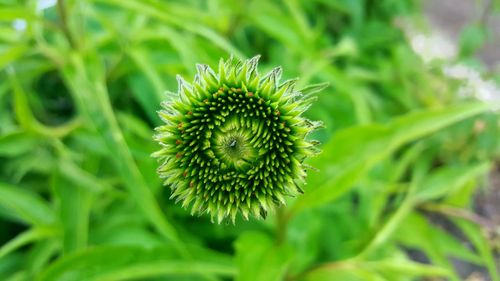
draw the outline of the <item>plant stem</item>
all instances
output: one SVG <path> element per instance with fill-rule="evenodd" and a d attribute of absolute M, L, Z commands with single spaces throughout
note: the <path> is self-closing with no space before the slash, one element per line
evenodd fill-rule
<path fill-rule="evenodd" d="M 112 156 L 112 160 L 118 171 L 124 179 L 124 183 L 135 201 L 144 214 L 163 236 L 171 240 L 181 253 L 186 254 L 179 237 L 174 227 L 167 222 L 157 202 L 139 170 L 124 138 L 113 111 L 106 88 L 104 81 L 104 72 L 101 64 L 95 56 L 89 56 L 84 59 L 81 54 L 77 53 L 70 56 L 70 62 L 63 70 L 63 75 L 68 85 L 72 91 L 79 106 L 81 111 L 102 137 L 107 146 Z"/>
<path fill-rule="evenodd" d="M 376 235 L 369 243 L 361 252 L 361 253 L 356 256 L 355 259 L 361 259 L 367 256 L 367 255 L 387 241 L 392 234 L 394 232 L 398 225 L 414 207 L 413 201 L 409 200 L 405 200 L 401 206 L 397 210 L 391 218 L 385 223 L 381 229 Z"/>
<path fill-rule="evenodd" d="M 288 222 L 288 218 L 287 214 L 283 208 L 283 206 L 277 206 L 276 209 L 276 238 L 276 243 L 279 245 L 283 244 L 286 239 L 287 226 Z"/>
<path fill-rule="evenodd" d="M 427 211 L 439 213 L 443 215 L 464 219 L 476 224 L 486 229 L 494 230 L 496 226 L 494 222 L 489 220 L 486 218 L 466 210 L 452 207 L 441 204 L 431 203 L 433 202 L 427 202 L 429 203 L 421 204 L 420 208 Z"/>
<path fill-rule="evenodd" d="M 68 22 L 66 7 L 65 0 L 58 0 L 57 3 L 57 9 L 60 20 L 60 22 L 61 28 L 66 38 L 72 49 L 76 49 L 77 45 L 72 35 L 69 27 Z"/>

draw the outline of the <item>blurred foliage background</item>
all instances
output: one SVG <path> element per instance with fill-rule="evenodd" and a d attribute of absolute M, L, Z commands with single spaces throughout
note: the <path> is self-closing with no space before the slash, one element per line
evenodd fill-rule
<path fill-rule="evenodd" d="M 0 280 L 445 280 L 464 280 L 474 271 L 480 274 L 470 280 L 500 280 L 498 268 L 499 227 L 493 220 L 475 213 L 474 195 L 489 185 L 487 174 L 494 169 L 499 150 L 499 116 L 493 110 L 499 102 L 485 102 L 457 94 L 464 83 L 444 76 L 440 60 L 427 65 L 416 55 L 395 20 L 403 18 L 422 23 L 419 1 L 403 0 L 244 0 L 213 1 L 105 0 L 27 1 L 1 0 L 0 17 Z M 312 120 L 322 120 L 326 126 L 312 137 L 321 141 L 323 153 L 309 162 L 316 170 L 309 171 L 305 194 L 290 201 L 265 220 L 237 220 L 236 224 L 213 224 L 206 216 L 194 217 L 168 199 L 171 191 L 162 185 L 155 171 L 157 164 L 149 155 L 159 147 L 152 139 L 153 128 L 160 124 L 156 113 L 166 90 L 176 91 L 175 74 L 193 78 L 196 62 L 212 65 L 231 54 L 244 59 L 261 53 L 261 73 L 281 64 L 285 78 L 300 77 L 300 86 L 328 81 L 331 87 L 318 94 L 318 100 L 307 114 Z M 463 37 L 459 61 L 470 61 L 486 37 L 469 29 Z M 464 263 L 473 269 L 463 272 Z"/>

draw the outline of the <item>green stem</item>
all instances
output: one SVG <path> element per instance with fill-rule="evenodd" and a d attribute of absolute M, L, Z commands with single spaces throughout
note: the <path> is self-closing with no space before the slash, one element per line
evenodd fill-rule
<path fill-rule="evenodd" d="M 387 241 L 396 229 L 401 222 L 407 215 L 413 209 L 414 205 L 413 201 L 406 199 L 403 203 L 397 210 L 394 214 L 383 226 L 380 231 L 378 231 L 376 235 L 362 251 L 355 258 L 356 260 L 365 258 L 367 255 Z"/>
<path fill-rule="evenodd" d="M 68 21 L 67 13 L 66 9 L 65 0 L 58 0 L 57 3 L 57 10 L 60 21 L 60 25 L 65 37 L 70 45 L 72 49 L 76 49 L 77 47 L 76 43 L 73 37 L 69 28 Z"/>
<path fill-rule="evenodd" d="M 287 213 L 285 211 L 283 206 L 277 206 L 276 209 L 276 242 L 279 246 L 285 242 L 286 238 L 287 229 L 288 219 Z"/>
<path fill-rule="evenodd" d="M 467 210 L 453 207 L 442 204 L 428 202 L 418 207 L 423 210 L 442 214 L 442 215 L 459 218 L 469 221 L 486 229 L 493 231 L 496 226 L 494 222 L 486 218 L 474 213 Z"/>
<path fill-rule="evenodd" d="M 63 72 L 66 82 L 72 90 L 82 112 L 102 137 L 109 149 L 112 156 L 113 163 L 117 168 L 125 184 L 134 200 L 145 215 L 162 235 L 172 241 L 174 245 L 178 246 L 181 253 L 186 254 L 175 229 L 165 218 L 153 194 L 149 188 L 137 166 L 129 149 L 126 143 L 113 111 L 104 81 L 104 72 L 100 63 L 97 58 L 89 56 L 85 58 L 85 63 L 82 55 L 77 53 L 70 56 L 70 61 L 63 70 Z"/>

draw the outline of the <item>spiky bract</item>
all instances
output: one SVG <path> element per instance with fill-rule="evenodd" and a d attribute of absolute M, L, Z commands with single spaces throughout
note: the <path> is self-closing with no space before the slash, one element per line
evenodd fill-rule
<path fill-rule="evenodd" d="M 178 76 L 179 86 L 178 91 L 166 102 L 162 103 L 163 109 L 158 113 L 166 125 L 158 127 L 156 139 L 163 147 L 153 155 L 162 161 L 158 173 L 173 190 L 172 197 L 182 202 L 182 206 L 186 207 L 192 204 L 192 213 L 208 213 L 220 222 L 228 216 L 234 221 L 239 210 L 246 220 L 250 214 L 263 218 L 271 207 L 285 202 L 285 196 L 295 196 L 301 191 L 298 185 L 304 180 L 305 174 L 303 159 L 318 152 L 315 148 L 316 142 L 305 140 L 308 134 L 320 125 L 301 116 L 313 99 L 293 89 L 297 80 L 288 80 L 280 84 L 281 68 L 277 67 L 263 77 L 257 72 L 258 56 L 244 62 L 233 58 L 226 61 L 221 60 L 217 74 L 207 65 L 197 65 L 198 73 L 191 85 Z"/>

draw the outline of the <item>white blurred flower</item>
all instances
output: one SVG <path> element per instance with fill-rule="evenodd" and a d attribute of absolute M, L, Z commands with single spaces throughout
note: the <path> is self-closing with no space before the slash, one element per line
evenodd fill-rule
<path fill-rule="evenodd" d="M 463 96 L 474 96 L 481 100 L 486 101 L 500 100 L 500 90 L 496 84 L 492 81 L 488 81 L 483 79 L 478 71 L 467 66 L 462 64 L 453 64 L 455 65 L 445 66 L 443 70 L 445 74 L 449 77 L 462 80 L 465 82 L 463 86 L 460 90 L 459 94 Z"/>
<path fill-rule="evenodd" d="M 21 32 L 25 30 L 27 26 L 27 24 L 26 20 L 22 19 L 15 19 L 12 23 L 12 27 L 16 30 Z"/>
<path fill-rule="evenodd" d="M 38 0 L 37 6 L 37 10 L 40 11 L 51 7 L 56 5 L 57 1 L 58 0 Z"/>
<path fill-rule="evenodd" d="M 416 53 L 420 55 L 425 62 L 429 62 L 436 59 L 450 59 L 456 56 L 457 52 L 457 48 L 448 39 L 443 36 L 439 35 L 433 35 L 429 36 L 422 34 L 415 34 L 410 37 L 410 42 L 412 47 Z"/>
<path fill-rule="evenodd" d="M 458 48 L 456 43 L 449 39 L 441 32 L 435 28 L 432 34 L 425 34 L 417 30 L 410 20 L 400 19 L 396 24 L 402 28 L 409 39 L 412 48 L 421 58 L 426 64 L 438 59 L 450 62 L 442 68 L 444 73 L 448 77 L 462 80 L 464 83 L 459 90 L 458 95 L 464 97 L 469 97 L 473 96 L 482 101 L 500 101 L 500 87 L 494 82 L 483 79 L 478 71 L 462 63 L 451 63 L 458 53 Z"/>

